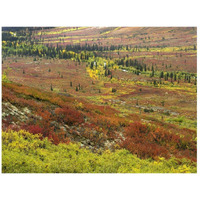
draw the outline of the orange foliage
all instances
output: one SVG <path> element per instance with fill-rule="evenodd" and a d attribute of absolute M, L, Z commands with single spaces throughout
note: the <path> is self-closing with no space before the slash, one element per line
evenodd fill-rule
<path fill-rule="evenodd" d="M 192 138 L 185 138 L 187 137 L 182 138 L 179 136 L 175 134 L 171 133 L 167 131 L 162 128 L 156 128 L 156 129 L 150 126 L 143 124 L 141 122 L 137 122 L 130 124 L 130 126 L 126 128 L 125 133 L 125 139 L 120 143 L 121 147 L 125 148 L 132 152 L 134 154 L 136 154 L 141 158 L 153 157 L 152 158 L 156 159 L 157 156 L 161 156 L 167 158 L 173 153 L 179 157 L 182 155 L 183 156 L 191 159 L 195 158 L 196 154 L 196 146 L 195 142 L 190 139 Z M 188 150 L 187 152 L 184 150 Z"/>
<path fill-rule="evenodd" d="M 71 125 L 80 124 L 84 122 L 84 118 L 82 114 L 78 111 L 73 109 L 66 106 L 67 107 L 61 108 L 56 108 L 55 110 L 56 118 L 59 122 L 63 122 L 69 125 Z"/>

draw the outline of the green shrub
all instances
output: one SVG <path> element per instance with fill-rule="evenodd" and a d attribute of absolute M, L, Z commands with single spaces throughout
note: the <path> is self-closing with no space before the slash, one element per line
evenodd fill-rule
<path fill-rule="evenodd" d="M 179 160 L 172 158 L 165 160 L 164 158 L 160 158 L 156 161 L 151 159 L 142 160 L 133 155 L 128 151 L 123 149 L 121 150 L 116 150 L 115 152 L 105 151 L 100 155 L 100 154 L 93 153 L 84 148 L 80 148 L 80 145 L 70 143 L 69 145 L 63 144 L 55 145 L 46 139 L 40 140 L 38 135 L 34 135 L 23 130 L 17 132 L 11 130 L 7 132 L 2 132 L 2 172 L 5 173 L 187 173 L 196 173 L 197 169 L 195 163 L 185 159 Z"/>

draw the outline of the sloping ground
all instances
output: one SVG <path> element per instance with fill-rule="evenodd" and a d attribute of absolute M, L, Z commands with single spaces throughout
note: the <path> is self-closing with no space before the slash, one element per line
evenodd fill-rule
<path fill-rule="evenodd" d="M 2 125 L 4 130 L 9 129 L 19 130 L 20 129 L 25 129 L 35 134 L 40 133 L 45 137 L 52 139 L 55 144 L 62 142 L 67 143 L 71 140 L 81 142 L 83 146 L 88 146 L 91 150 L 100 149 L 113 148 L 116 142 L 115 141 L 114 134 L 120 133 L 120 123 L 124 123 L 125 120 L 119 118 L 114 121 L 113 120 L 114 115 L 118 112 L 108 106 L 107 107 L 94 105 L 79 99 L 73 97 L 69 97 L 51 92 L 46 92 L 30 87 L 12 83 L 3 83 L 3 88 L 2 117 L 3 123 Z M 108 128 L 109 124 L 113 129 Z M 106 116 L 108 112 L 110 116 Z"/>
<path fill-rule="evenodd" d="M 171 46 L 190 46 L 196 44 L 196 32 L 197 34 L 196 28 L 190 27 L 67 27 L 63 28 L 57 27 L 58 28 L 46 29 L 37 31 L 33 31 L 32 38 L 36 40 L 41 40 L 41 42 L 51 44 L 59 43 L 59 45 L 74 44 L 72 43 L 86 44 L 84 43 L 90 44 L 99 43 L 106 46 L 123 44 L 124 45 L 129 45 L 152 46 L 162 45 Z"/>
<path fill-rule="evenodd" d="M 45 171 L 43 164 L 45 163 L 46 172 L 98 172 L 99 165 L 106 172 L 146 172 L 145 165 L 149 166 L 153 172 L 189 172 L 196 172 L 195 164 L 197 156 L 196 113 L 196 74 L 184 74 L 184 70 L 191 72 L 196 72 L 196 29 L 194 28 L 109 27 L 98 28 L 94 27 L 64 28 L 59 28 L 44 30 L 33 30 L 32 41 L 28 37 L 22 36 L 18 37 L 15 33 L 10 33 L 10 39 L 3 41 L 3 78 L 3 102 L 2 106 L 3 126 L 6 135 L 14 135 L 16 140 L 11 137 L 5 144 L 4 159 L 5 172 L 16 171 L 21 172 L 30 170 L 34 172 Z M 78 150 L 70 152 L 69 158 L 74 157 L 70 154 L 78 154 L 68 169 L 64 159 L 69 156 L 65 154 L 57 166 L 57 161 L 48 161 L 48 156 L 55 160 L 61 149 L 55 150 L 63 143 L 71 147 L 70 141 L 75 145 L 79 142 L 78 148 L 87 148 L 91 158 L 94 154 L 96 159 L 86 164 L 91 170 L 85 170 L 85 165 L 80 162 L 84 169 L 71 168 L 79 157 L 86 159 L 86 155 L 81 154 Z M 26 133 L 13 132 L 9 129 L 17 131 L 23 129 L 34 135 L 40 134 L 40 139 L 48 138 L 53 143 L 52 147 L 55 151 L 42 156 L 43 163 L 32 155 L 32 150 L 24 148 L 22 136 L 27 141 Z M 127 162 L 111 163 L 105 165 L 98 161 L 100 155 L 114 155 L 111 159 L 115 160 L 115 153 L 123 151 L 122 149 L 129 150 L 125 157 L 121 159 L 125 160 L 132 156 L 128 163 L 132 163 L 131 169 L 127 168 Z M 166 77 L 168 72 L 176 71 L 183 73 L 177 82 L 176 72 L 172 73 L 171 81 L 164 81 L 164 75 L 162 79 L 157 70 L 164 70 Z M 133 67 L 133 59 L 146 64 L 147 72 L 142 66 L 141 73 L 130 68 L 129 64 Z M 27 153 L 34 164 L 14 160 Z M 140 159 L 136 162 L 142 161 L 140 166 L 135 167 L 133 161 L 136 156 Z M 160 166 L 158 171 L 154 168 L 158 161 L 160 165 L 168 165 L 166 170 Z M 41 44 L 52 44 L 57 47 L 46 47 L 42 45 L 35 45 L 34 42 Z M 108 65 L 112 64 L 109 69 L 104 70 L 104 62 Z M 64 45 L 73 44 L 71 51 Z M 98 43 L 93 49 L 85 43 L 92 45 Z M 107 148 L 113 152 L 104 154 Z M 98 66 L 94 67 L 92 63 L 98 62 Z M 15 150 L 23 154 L 14 154 Z M 17 164 L 9 169 L 13 162 Z M 9 83 L 9 80 L 20 83 Z M 104 106 L 93 105 L 97 103 Z M 153 166 L 145 161 L 150 161 Z M 27 59 L 27 55 L 33 57 Z M 153 74 L 155 68 L 157 73 Z M 118 48 L 118 45 L 125 45 Z M 116 159 L 121 158 L 121 154 Z"/>
<path fill-rule="evenodd" d="M 196 163 L 188 161 L 184 159 L 178 159 L 172 158 L 166 161 L 164 158 L 160 158 L 156 161 L 150 159 L 144 160 L 138 158 L 125 150 L 116 150 L 115 152 L 105 151 L 100 155 L 100 154 L 91 153 L 88 149 L 81 149 L 80 145 L 72 144 L 64 144 L 54 145 L 46 139 L 40 140 L 38 135 L 34 135 L 22 130 L 17 132 L 13 131 L 3 132 L 2 135 L 2 172 L 5 173 L 197 173 Z"/>
<path fill-rule="evenodd" d="M 118 148 L 124 148 L 137 155 L 141 158 L 151 158 L 156 159 L 160 156 L 167 158 L 173 157 L 174 156 L 178 158 L 186 158 L 196 162 L 196 155 L 197 151 L 195 137 L 196 139 L 196 132 L 187 130 L 187 129 L 180 131 L 180 135 L 177 136 L 176 129 L 169 131 L 167 129 L 162 128 L 163 124 L 152 123 L 151 125 L 138 122 L 139 117 L 136 117 L 136 122 L 133 118 L 122 118 L 115 115 L 118 111 L 108 106 L 98 106 L 77 98 L 72 97 L 68 97 L 51 92 L 46 92 L 30 87 L 12 83 L 5 83 L 4 81 L 2 91 L 3 97 L 2 112 L 2 120 L 3 130 L 17 130 L 24 129 L 34 134 L 38 134 L 41 133 L 43 137 L 49 138 L 54 144 L 74 142 L 80 142 L 82 147 L 87 147 L 93 151 L 98 152 L 107 149 L 114 150 Z M 130 123 L 130 119 L 134 120 L 134 123 Z"/>

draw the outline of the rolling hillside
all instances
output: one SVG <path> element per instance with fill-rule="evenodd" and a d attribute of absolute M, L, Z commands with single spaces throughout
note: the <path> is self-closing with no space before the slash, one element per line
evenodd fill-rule
<path fill-rule="evenodd" d="M 133 172 L 158 172 L 191 173 L 196 172 L 197 150 L 197 43 L 196 28 L 190 27 L 54 27 L 8 28 L 3 28 L 2 48 L 2 128 L 4 132 L 3 139 L 3 172 L 67 172 L 105 172 L 110 173 Z M 21 153 L 31 159 L 25 165 L 23 159 L 19 162 L 15 160 L 13 166 L 9 168 L 15 156 L 20 157 Z M 88 171 L 80 167 L 84 159 L 87 161 Z M 29 167 L 31 160 L 35 163 L 33 168 Z M 55 158 L 58 153 L 58 163 L 54 163 Z M 69 153 L 61 155 L 65 148 Z M 72 167 L 77 160 L 77 168 Z M 40 145 L 31 147 L 32 143 Z M 60 162 L 62 167 L 57 167 Z M 47 145 L 43 148 L 43 142 Z M 30 146 L 29 150 L 24 146 Z M 34 150 L 40 153 L 34 154 Z M 72 161 L 68 161 L 71 156 Z M 114 159 L 112 163 L 108 161 Z M 69 167 L 65 166 L 69 162 Z"/>

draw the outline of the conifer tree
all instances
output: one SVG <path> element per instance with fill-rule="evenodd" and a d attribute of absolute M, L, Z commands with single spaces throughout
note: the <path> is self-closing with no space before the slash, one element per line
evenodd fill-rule
<path fill-rule="evenodd" d="M 175 73 L 174 75 L 174 81 L 178 80 L 177 79 L 177 77 Z"/>
<path fill-rule="evenodd" d="M 196 85 L 197 84 L 196 77 L 195 78 L 194 85 Z"/>
<path fill-rule="evenodd" d="M 158 77 L 163 78 L 164 76 L 164 74 L 162 70 L 160 73 L 160 76 Z"/>

